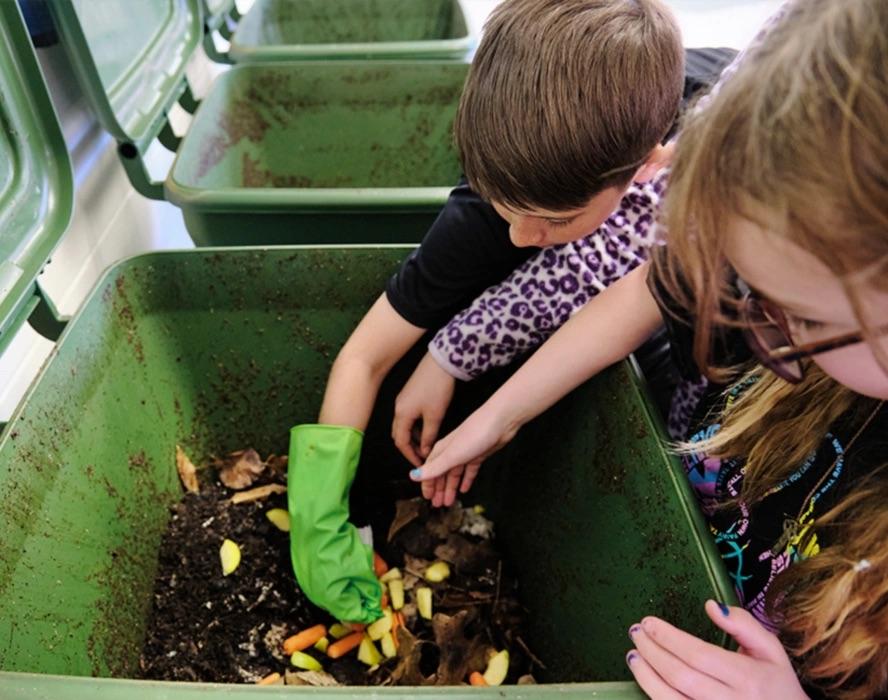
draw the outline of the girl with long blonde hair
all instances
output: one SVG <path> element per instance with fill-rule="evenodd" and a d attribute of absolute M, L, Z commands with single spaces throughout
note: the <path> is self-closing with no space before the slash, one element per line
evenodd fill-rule
<path fill-rule="evenodd" d="M 634 647 L 626 657 L 637 682 L 652 698 L 799 698 L 822 695 L 852 700 L 888 696 L 888 411 L 888 111 L 888 4 L 883 0 L 802 0 L 792 3 L 703 108 L 689 118 L 680 137 L 666 200 L 667 244 L 654 259 L 592 300 L 478 411 L 437 445 L 415 480 L 445 479 L 449 493 L 468 489 L 484 458 L 510 440 L 521 426 L 587 378 L 627 354 L 665 322 L 679 368 L 701 388 L 679 450 L 743 607 L 706 602 L 708 616 L 739 643 L 736 652 L 708 644 L 655 617 L 647 617 L 629 629 Z"/>

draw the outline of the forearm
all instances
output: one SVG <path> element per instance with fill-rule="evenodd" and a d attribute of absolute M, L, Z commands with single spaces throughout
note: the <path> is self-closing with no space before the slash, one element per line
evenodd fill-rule
<path fill-rule="evenodd" d="M 323 402 L 318 419 L 318 423 L 348 426 L 364 431 L 369 421 L 381 383 L 386 374 L 371 367 L 359 358 L 345 357 L 338 358 L 331 371 Z"/>
<path fill-rule="evenodd" d="M 358 326 L 338 355 L 331 370 L 318 420 L 319 423 L 348 426 L 361 430 L 365 430 L 374 406 L 381 383 L 392 367 L 422 336 L 424 329 L 410 324 L 398 315 L 383 295 L 377 301 Z"/>
<path fill-rule="evenodd" d="M 428 349 L 440 367 L 457 379 L 468 380 L 476 378 L 492 368 L 507 365 L 519 357 L 539 347 L 592 298 L 636 268 L 649 257 L 649 250 L 656 240 L 656 222 L 661 196 L 666 185 L 667 173 L 663 171 L 646 182 L 632 184 L 611 216 L 593 233 L 581 239 L 542 250 L 499 283 L 488 288 L 468 307 L 453 318 L 434 338 Z"/>
<path fill-rule="evenodd" d="M 499 423 L 514 431 L 551 406 L 576 387 L 605 368 L 625 357 L 647 339 L 662 323 L 661 312 L 646 283 L 648 265 L 644 264 L 594 298 L 543 345 L 539 350 L 479 411 L 497 415 Z"/>

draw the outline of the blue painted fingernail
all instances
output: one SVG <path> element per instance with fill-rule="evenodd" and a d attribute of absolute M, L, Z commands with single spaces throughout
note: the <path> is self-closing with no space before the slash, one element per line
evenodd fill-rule
<path fill-rule="evenodd" d="M 631 637 L 635 634 L 640 631 L 641 627 L 637 624 L 630 627 L 629 632 L 630 637 Z"/>
<path fill-rule="evenodd" d="M 638 655 L 635 651 L 631 651 L 626 655 L 626 660 L 627 664 L 631 666 L 633 662 L 637 660 Z"/>
<path fill-rule="evenodd" d="M 727 617 L 729 614 L 729 608 L 724 603 L 717 601 L 716 601 L 719 608 L 723 615 Z"/>
<path fill-rule="evenodd" d="M 422 470 L 417 468 L 410 471 L 410 477 L 415 480 L 419 480 L 421 478 L 422 474 Z"/>

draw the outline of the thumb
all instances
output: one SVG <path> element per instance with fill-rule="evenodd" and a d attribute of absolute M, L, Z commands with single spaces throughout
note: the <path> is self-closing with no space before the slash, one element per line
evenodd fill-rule
<path fill-rule="evenodd" d="M 445 474 L 455 467 L 460 466 L 461 462 L 455 461 L 445 452 L 425 462 L 423 466 L 410 471 L 410 479 L 417 482 L 424 482 Z"/>
<path fill-rule="evenodd" d="M 706 612 L 715 625 L 734 638 L 747 656 L 763 660 L 778 661 L 785 657 L 786 653 L 777 636 L 764 627 L 752 614 L 740 607 L 728 606 L 710 599 L 705 606 Z"/>
<path fill-rule="evenodd" d="M 429 457 L 441 424 L 443 416 L 433 415 L 425 415 L 423 418 L 420 453 L 425 458 Z"/>

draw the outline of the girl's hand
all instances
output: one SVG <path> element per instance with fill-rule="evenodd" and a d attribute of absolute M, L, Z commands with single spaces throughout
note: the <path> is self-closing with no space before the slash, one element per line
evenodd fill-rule
<path fill-rule="evenodd" d="M 428 456 L 437 437 L 440 426 L 454 393 L 455 379 L 437 364 L 436 360 L 427 352 L 396 399 L 392 431 L 393 441 L 402 454 L 416 467 L 420 466 L 424 458 Z M 414 427 L 419 420 L 423 424 L 418 446 L 413 438 Z"/>
<path fill-rule="evenodd" d="M 467 493 L 478 474 L 483 461 L 510 441 L 516 435 L 518 427 L 502 424 L 496 415 L 482 407 L 447 436 L 435 444 L 427 461 L 422 467 L 411 471 L 410 475 L 413 480 L 422 482 L 423 496 L 431 500 L 434 507 L 451 506 L 456 500 L 457 492 Z"/>
<path fill-rule="evenodd" d="M 741 648 L 735 652 L 703 641 L 655 617 L 648 617 L 630 629 L 630 636 L 636 648 L 627 654 L 627 662 L 638 684 L 654 700 L 667 700 L 687 698 L 698 700 L 749 700 L 779 698 L 783 700 L 807 700 L 786 652 L 777 637 L 766 629 L 746 610 L 708 601 L 705 610 L 714 623 L 737 641 Z"/>

